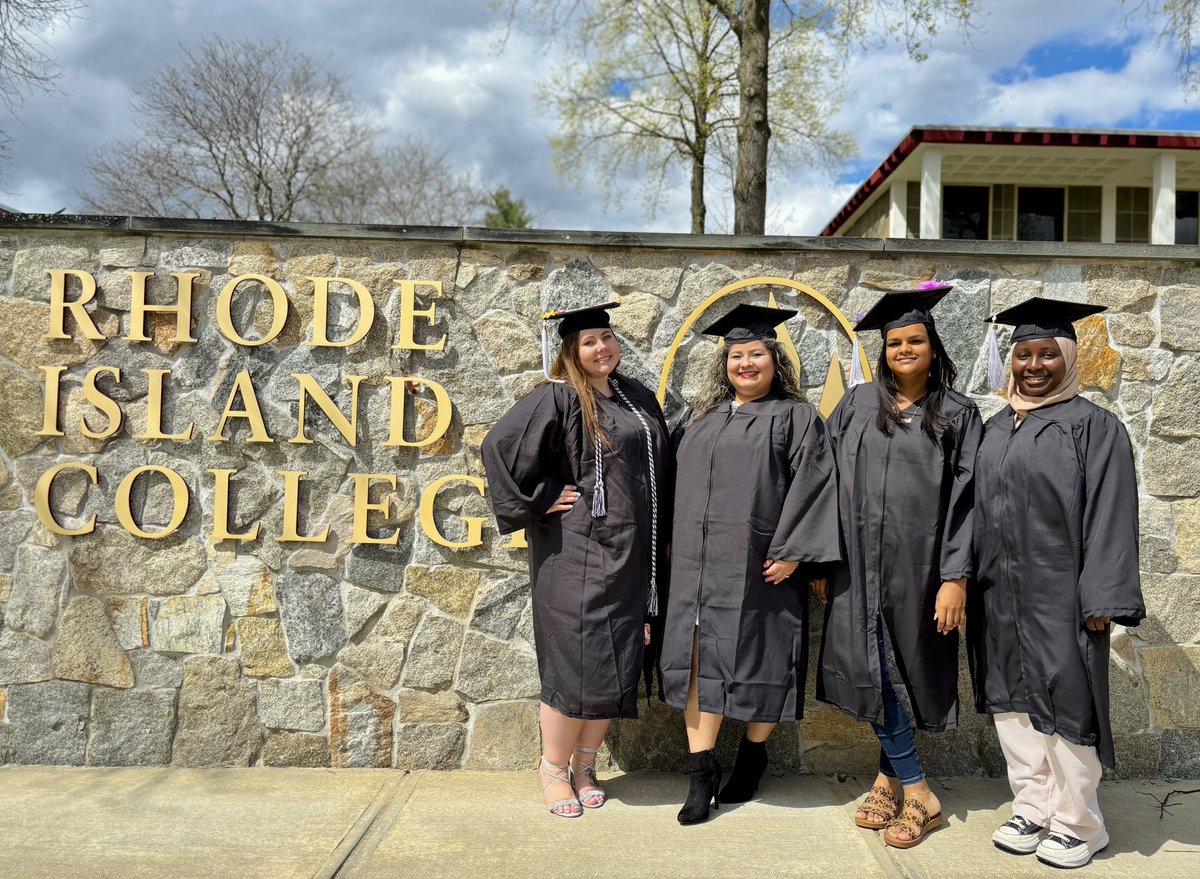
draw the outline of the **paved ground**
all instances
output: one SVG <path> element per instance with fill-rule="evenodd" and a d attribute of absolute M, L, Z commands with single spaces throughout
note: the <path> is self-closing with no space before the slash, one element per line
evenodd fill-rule
<path fill-rule="evenodd" d="M 767 778 L 756 802 L 720 810 L 709 824 L 682 829 L 673 819 L 686 789 L 686 777 L 649 772 L 609 778 L 610 804 L 577 820 L 557 819 L 540 810 L 534 773 L 404 773 L 363 770 L 284 770 L 76 769 L 48 767 L 0 767 L 0 877 L 18 879 L 189 877 L 390 877 L 490 877 L 590 877 L 623 874 L 641 877 L 936 877 L 1061 877 L 1032 858 L 1003 855 L 989 843 L 990 832 L 1006 816 L 1006 784 L 992 780 L 954 779 L 937 784 L 949 822 L 918 847 L 905 853 L 886 848 L 874 833 L 853 828 L 850 817 L 867 780 L 841 783 L 815 778 Z M 1200 782 L 1105 784 L 1100 797 L 1110 823 L 1111 845 L 1081 876 L 1155 878 L 1200 876 L 1200 793 L 1173 798 L 1179 804 L 1160 819 L 1157 801 L 1173 788 L 1196 790 Z"/>

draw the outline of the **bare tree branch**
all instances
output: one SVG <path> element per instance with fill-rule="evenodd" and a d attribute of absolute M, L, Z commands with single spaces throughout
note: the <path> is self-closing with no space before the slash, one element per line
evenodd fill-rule
<path fill-rule="evenodd" d="M 194 50 L 184 49 L 181 62 L 152 76 L 139 92 L 135 107 L 139 129 L 137 136 L 109 144 L 90 159 L 94 190 L 79 195 L 89 208 L 100 212 L 286 221 L 386 222 L 443 224 L 466 222 L 481 209 L 485 191 L 474 177 L 452 168 L 447 153 L 413 137 L 386 149 L 377 144 L 381 133 L 348 93 L 342 76 L 324 69 L 318 61 L 281 42 L 229 41 L 214 35 Z"/>

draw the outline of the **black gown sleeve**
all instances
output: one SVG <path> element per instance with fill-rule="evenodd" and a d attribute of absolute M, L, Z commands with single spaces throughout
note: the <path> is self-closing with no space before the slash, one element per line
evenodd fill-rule
<path fill-rule="evenodd" d="M 1110 617 L 1119 624 L 1135 627 L 1146 615 L 1140 584 L 1137 488 L 1132 448 L 1124 426 L 1111 414 L 1098 409 L 1083 425 L 1083 467 L 1085 487 L 1082 562 L 1079 584 L 1082 616 L 1085 620 L 1090 617 Z"/>
<path fill-rule="evenodd" d="M 813 406 L 797 403 L 791 410 L 791 436 L 789 446 L 791 479 L 768 554 L 770 560 L 798 561 L 812 565 L 839 561 L 841 557 L 837 500 L 837 485 L 833 457 L 824 425 Z M 818 576 L 818 568 L 805 568 L 808 576 Z"/>
<path fill-rule="evenodd" d="M 974 471 L 976 458 L 983 431 L 982 420 L 974 404 L 964 407 L 955 420 L 951 465 L 952 477 L 942 533 L 940 565 L 940 577 L 942 582 L 975 576 L 973 547 Z"/>
<path fill-rule="evenodd" d="M 536 389 L 514 405 L 486 435 L 481 449 L 491 502 L 500 531 L 507 534 L 527 527 L 544 514 L 572 478 L 562 470 L 566 416 L 566 395 L 549 384 Z"/>

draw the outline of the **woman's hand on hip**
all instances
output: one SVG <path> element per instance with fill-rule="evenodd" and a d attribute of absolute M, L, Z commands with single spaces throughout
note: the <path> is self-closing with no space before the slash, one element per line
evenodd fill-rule
<path fill-rule="evenodd" d="M 936 597 L 934 618 L 937 623 L 937 631 L 941 634 L 948 634 L 965 624 L 966 616 L 965 610 L 966 598 L 966 578 L 943 582 Z"/>
<path fill-rule="evenodd" d="M 828 599 L 828 583 L 827 578 L 821 578 L 810 581 L 810 586 L 814 594 L 822 603 L 826 603 Z"/>
<path fill-rule="evenodd" d="M 572 485 L 565 485 L 556 501 L 545 513 L 555 513 L 566 512 L 572 509 L 574 503 L 579 499 L 580 495 L 576 486 Z"/>
<path fill-rule="evenodd" d="M 798 566 L 799 561 L 774 561 L 769 559 L 764 562 L 764 577 L 767 582 L 774 585 L 778 585 L 791 576 Z"/>

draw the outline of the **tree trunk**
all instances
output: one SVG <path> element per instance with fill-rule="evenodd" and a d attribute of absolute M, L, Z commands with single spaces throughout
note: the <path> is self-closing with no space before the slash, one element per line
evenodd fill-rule
<path fill-rule="evenodd" d="M 699 137 L 692 154 L 691 193 L 691 234 L 704 234 L 706 221 L 705 184 L 706 141 L 704 137 Z"/>
<path fill-rule="evenodd" d="M 740 88 L 739 118 L 737 133 L 737 160 L 734 193 L 734 234 L 764 235 L 766 207 L 768 142 L 770 135 L 767 106 L 768 88 L 768 52 L 770 29 L 770 0 L 745 0 L 740 31 L 740 60 L 737 74 Z"/>

